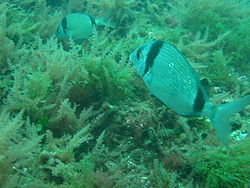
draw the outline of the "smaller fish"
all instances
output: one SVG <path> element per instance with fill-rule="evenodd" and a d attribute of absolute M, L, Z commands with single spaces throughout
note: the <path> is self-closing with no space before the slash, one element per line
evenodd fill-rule
<path fill-rule="evenodd" d="M 86 38 L 90 36 L 96 32 L 96 26 L 99 25 L 103 25 L 109 27 L 114 27 L 113 25 L 109 23 L 105 20 L 107 16 L 104 16 L 98 19 L 96 19 L 89 15 L 84 13 L 73 13 L 65 16 L 60 23 L 57 28 L 55 35 L 58 38 L 63 38 L 67 39 L 80 40 Z"/>
<path fill-rule="evenodd" d="M 229 118 L 234 114 L 243 110 L 245 106 L 250 105 L 250 94 L 229 103 L 220 105 L 214 105 L 209 102 L 209 99 L 205 90 L 201 83 L 198 75 L 185 58 L 175 47 L 161 40 L 153 40 L 137 48 L 130 56 L 130 59 L 139 75 L 142 77 L 146 85 L 149 89 L 151 93 L 159 99 L 167 106 L 177 113 L 183 116 L 207 116 L 211 121 L 214 127 L 219 140 L 225 145 L 227 145 L 229 141 L 229 134 L 231 130 L 231 127 L 229 123 Z"/>

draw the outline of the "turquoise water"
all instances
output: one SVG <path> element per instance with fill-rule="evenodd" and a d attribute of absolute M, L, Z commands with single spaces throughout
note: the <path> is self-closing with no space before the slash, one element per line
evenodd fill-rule
<path fill-rule="evenodd" d="M 211 123 L 206 117 L 181 117 L 163 104 L 151 94 L 129 60 L 129 56 L 136 48 L 153 39 L 163 40 L 175 46 L 186 58 L 199 75 L 203 86 L 206 90 L 213 104 L 224 104 L 249 94 L 250 61 L 250 16 L 250 10 L 248 1 L 218 0 L 184 0 L 178 1 L 148 0 L 144 1 L 128 0 L 119 1 L 115 0 L 96 1 L 80 0 L 63 1 L 39 0 L 1 0 L 0 5 L 0 176 L 0 187 L 7 188 L 45 187 L 82 188 L 125 188 L 212 187 L 250 187 L 250 156 L 249 147 L 250 107 L 248 106 L 229 120 L 232 127 L 229 146 L 224 148 L 217 138 Z M 66 27 L 61 28 L 69 37 L 55 37 L 56 30 L 66 17 L 73 13 L 85 13 L 84 21 L 77 19 L 66 19 Z M 81 31 L 81 25 L 88 28 L 90 35 L 74 40 L 72 32 Z"/>

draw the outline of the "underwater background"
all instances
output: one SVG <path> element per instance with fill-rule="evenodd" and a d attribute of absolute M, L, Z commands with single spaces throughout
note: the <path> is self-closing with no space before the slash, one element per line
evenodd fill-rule
<path fill-rule="evenodd" d="M 96 0 L 0 0 L 0 188 L 7 188 L 187 188 L 233 188 L 250 187 L 250 107 L 232 117 L 230 121 L 232 126 L 231 143 L 227 148 L 221 146 L 209 121 L 206 117 L 190 118 L 181 117 L 162 104 L 159 100 L 152 96 L 133 68 L 129 58 L 130 53 L 144 43 L 153 39 L 163 40 L 172 44 L 183 53 L 200 76 L 202 82 L 214 104 L 223 104 L 250 93 L 250 1 L 240 0 Z M 103 16 L 107 10 L 109 12 L 108 19 L 115 27 L 97 26 L 96 32 L 79 42 L 54 37 L 57 27 L 65 15 L 77 12 L 86 13 L 96 18 Z"/>

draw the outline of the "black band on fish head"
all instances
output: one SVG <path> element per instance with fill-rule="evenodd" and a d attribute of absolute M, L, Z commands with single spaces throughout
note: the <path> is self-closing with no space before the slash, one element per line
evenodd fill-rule
<path fill-rule="evenodd" d="M 159 40 L 155 40 L 152 45 L 147 55 L 146 62 L 145 70 L 144 71 L 143 76 L 149 71 L 149 67 L 150 69 L 153 65 L 155 59 L 159 53 L 162 46 L 163 46 L 164 42 L 164 41 Z"/>

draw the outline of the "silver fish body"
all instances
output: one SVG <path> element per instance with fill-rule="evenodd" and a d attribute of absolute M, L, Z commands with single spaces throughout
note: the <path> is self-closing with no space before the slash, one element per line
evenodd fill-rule
<path fill-rule="evenodd" d="M 204 105 L 209 105 L 208 98 L 205 91 L 202 86 L 196 73 L 192 68 L 185 58 L 182 56 L 178 50 L 169 44 L 162 41 L 151 41 L 144 45 L 134 52 L 131 56 L 131 60 L 134 64 L 135 68 L 140 71 L 138 72 L 153 95 L 160 99 L 163 103 L 172 109 L 179 114 L 185 116 L 200 116 Z M 155 51 L 160 48 L 157 56 Z"/>
<path fill-rule="evenodd" d="M 71 13 L 73 14 L 69 14 L 64 17 L 58 26 L 55 35 L 56 37 L 61 38 L 77 40 L 80 40 L 85 38 L 93 34 L 96 30 L 96 22 L 94 18 L 87 14 L 81 13 Z"/>
<path fill-rule="evenodd" d="M 227 145 L 229 140 L 228 136 L 231 128 L 228 121 L 228 118 L 235 113 L 241 111 L 246 105 L 250 104 L 250 95 L 241 98 L 225 105 L 220 105 L 216 106 L 211 104 L 205 90 L 200 82 L 197 74 L 182 54 L 173 46 L 163 41 L 157 40 L 152 40 L 136 49 L 130 56 L 130 59 L 134 65 L 135 69 L 142 78 L 152 94 L 162 101 L 167 106 L 177 113 L 184 116 L 208 116 L 215 128 L 217 135 L 224 145 Z"/>

